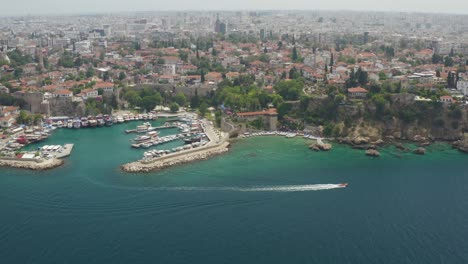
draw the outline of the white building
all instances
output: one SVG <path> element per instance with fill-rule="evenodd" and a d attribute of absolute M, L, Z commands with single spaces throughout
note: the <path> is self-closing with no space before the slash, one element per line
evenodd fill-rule
<path fill-rule="evenodd" d="M 459 80 L 457 83 L 457 89 L 460 91 L 466 96 L 468 95 L 468 80 Z"/>
<path fill-rule="evenodd" d="M 88 54 L 90 54 L 92 51 L 92 46 L 90 41 L 86 40 L 84 41 L 76 42 L 75 45 L 75 52 L 81 55 Z"/>

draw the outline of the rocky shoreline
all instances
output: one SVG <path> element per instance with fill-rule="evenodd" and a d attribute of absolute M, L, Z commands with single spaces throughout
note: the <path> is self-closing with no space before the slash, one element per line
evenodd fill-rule
<path fill-rule="evenodd" d="M 131 173 L 147 173 L 153 171 L 161 170 L 167 168 L 175 166 L 208 159 L 214 156 L 222 154 L 227 152 L 229 144 L 228 142 L 225 142 L 220 145 L 205 149 L 201 149 L 197 151 L 190 153 L 181 153 L 177 156 L 160 158 L 152 162 L 146 163 L 142 161 L 138 161 L 122 165 L 121 168 L 123 171 Z"/>
<path fill-rule="evenodd" d="M 53 169 L 59 167 L 64 164 L 64 161 L 59 159 L 44 160 L 40 162 L 32 161 L 10 160 L 0 159 L 0 167 L 8 167 L 21 169 L 38 170 L 46 170 Z"/>

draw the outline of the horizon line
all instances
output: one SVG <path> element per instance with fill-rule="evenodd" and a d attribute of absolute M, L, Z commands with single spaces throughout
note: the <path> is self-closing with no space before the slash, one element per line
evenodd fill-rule
<path fill-rule="evenodd" d="M 78 16 L 101 15 L 126 14 L 151 13 L 182 13 L 189 12 L 200 13 L 223 12 L 227 13 L 234 12 L 285 12 L 344 12 L 369 13 L 392 13 L 415 14 L 445 15 L 468 16 L 468 13 L 447 12 L 425 11 L 419 11 L 411 10 L 407 11 L 395 10 L 368 10 L 346 9 L 323 9 L 319 8 L 315 9 L 282 9 L 284 8 L 258 9 L 253 8 L 251 9 L 175 9 L 148 10 L 118 11 L 110 11 L 112 12 L 98 11 L 72 12 L 56 12 L 46 13 L 46 12 L 19 14 L 4 14 L 0 13 L 0 18 L 29 17 L 55 17 Z"/>

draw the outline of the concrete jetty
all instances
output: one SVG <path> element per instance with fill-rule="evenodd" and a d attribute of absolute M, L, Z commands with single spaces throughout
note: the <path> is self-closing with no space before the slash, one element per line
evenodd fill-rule
<path fill-rule="evenodd" d="M 152 127 L 151 127 L 144 131 L 141 132 L 143 133 L 150 132 L 152 131 L 164 129 L 174 128 L 178 127 L 175 125 L 162 125 L 164 126 Z M 132 133 L 136 133 L 138 132 L 137 129 L 129 129 L 131 130 L 126 130 L 124 131 L 128 134 Z"/>
<path fill-rule="evenodd" d="M 62 152 L 57 152 L 55 155 L 57 159 L 61 159 L 70 156 L 74 146 L 74 144 L 65 144 L 63 148 Z"/>
<path fill-rule="evenodd" d="M 138 173 L 147 172 L 158 170 L 195 161 L 204 160 L 216 155 L 218 155 L 227 152 L 229 144 L 228 142 L 224 142 L 218 145 L 207 146 L 171 154 L 158 158 L 147 161 L 142 160 L 122 165 L 122 170 L 126 172 Z"/>

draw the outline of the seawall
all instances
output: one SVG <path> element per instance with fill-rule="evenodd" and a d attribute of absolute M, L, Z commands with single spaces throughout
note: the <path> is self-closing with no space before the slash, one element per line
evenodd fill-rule
<path fill-rule="evenodd" d="M 184 152 L 177 153 L 166 156 L 159 158 L 153 160 L 148 162 L 144 161 L 138 161 L 130 163 L 125 164 L 121 166 L 122 170 L 126 172 L 137 173 L 151 172 L 152 171 L 159 170 L 174 166 L 192 162 L 201 160 L 205 160 L 211 157 L 222 154 L 228 151 L 229 142 L 225 142 L 221 144 L 213 146 L 198 148 L 200 149 L 194 149 Z"/>
<path fill-rule="evenodd" d="M 64 162 L 65 161 L 59 159 L 41 160 L 31 159 L 25 160 L 13 159 L 4 158 L 0 159 L 0 167 L 8 167 L 24 169 L 35 170 L 47 170 L 55 168 L 61 166 Z"/>

